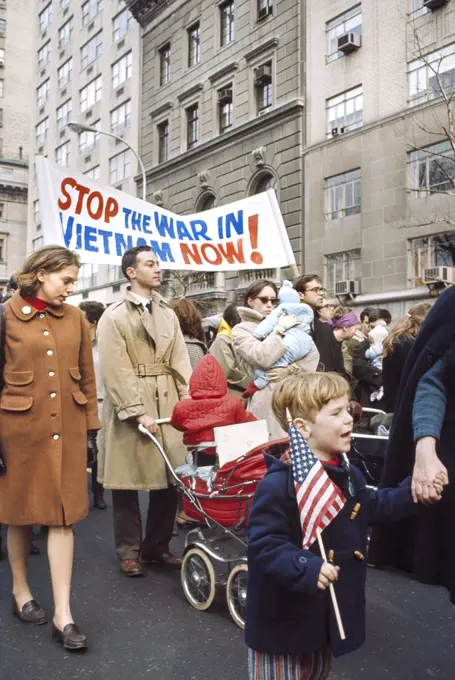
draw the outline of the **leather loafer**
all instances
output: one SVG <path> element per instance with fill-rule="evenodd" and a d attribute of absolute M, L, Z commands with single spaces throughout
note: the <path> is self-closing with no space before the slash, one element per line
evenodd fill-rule
<path fill-rule="evenodd" d="M 163 552 L 150 555 L 142 555 L 142 562 L 146 564 L 152 565 L 156 565 L 167 569 L 171 569 L 180 570 L 182 563 L 182 559 L 177 557 L 172 554 L 168 552 Z"/>
<path fill-rule="evenodd" d="M 88 645 L 86 636 L 79 629 L 76 624 L 72 623 L 66 625 L 62 632 L 53 622 L 52 627 L 52 639 L 56 642 L 60 643 L 65 649 L 73 651 L 78 650 L 83 650 L 87 649 Z"/>
<path fill-rule="evenodd" d="M 40 605 L 34 600 L 32 600 L 24 604 L 20 611 L 14 596 L 13 595 L 12 608 L 13 614 L 19 618 L 23 622 L 36 625 L 42 625 L 47 623 L 46 615 Z"/>
<path fill-rule="evenodd" d="M 130 577 L 137 577 L 144 576 L 145 572 L 138 560 L 132 559 L 125 560 L 120 560 L 120 569 L 123 574 Z"/>

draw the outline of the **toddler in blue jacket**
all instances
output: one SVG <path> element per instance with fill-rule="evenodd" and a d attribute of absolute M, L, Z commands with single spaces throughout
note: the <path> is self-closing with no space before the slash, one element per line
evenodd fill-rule
<path fill-rule="evenodd" d="M 283 341 L 287 348 L 285 354 L 273 364 L 272 368 L 286 367 L 293 363 L 302 359 L 309 354 L 313 346 L 311 335 L 311 330 L 314 319 L 314 313 L 309 305 L 302 304 L 298 293 L 292 287 L 292 282 L 285 280 L 278 294 L 279 306 L 268 315 L 256 328 L 253 336 L 261 341 L 279 328 L 280 319 L 284 316 L 292 316 L 300 318 L 300 323 L 283 333 Z M 263 389 L 269 382 L 266 371 L 258 369 L 255 373 L 254 385 L 259 389 Z"/>
<path fill-rule="evenodd" d="M 369 523 L 399 520 L 412 514 L 414 510 L 409 477 L 396 489 L 373 489 L 367 487 L 363 474 L 348 462 L 346 455 L 350 449 L 353 422 L 349 406 L 349 386 L 341 376 L 333 373 L 311 373 L 286 379 L 275 388 L 272 401 L 273 412 L 284 429 L 292 422 L 292 452 L 286 446 L 265 457 L 268 471 L 258 486 L 248 523 L 248 590 L 246 607 L 245 638 L 249 651 L 249 680 L 277 678 L 284 680 L 323 680 L 329 676 L 332 658 L 355 650 L 363 644 L 365 636 L 365 599 L 367 532 Z M 295 441 L 312 451 L 310 470 L 318 469 L 321 487 L 326 484 L 340 492 L 343 503 L 321 534 L 329 562 L 323 560 L 316 540 L 302 548 L 307 509 L 314 500 L 304 504 L 300 515 L 295 488 L 296 470 L 301 464 L 295 456 Z M 328 590 L 330 584 L 334 584 L 346 638 L 341 640 Z M 303 463 L 304 474 L 308 473 L 308 463 Z M 325 486 L 320 503 L 326 498 Z M 310 509 L 307 516 L 315 516 Z"/>

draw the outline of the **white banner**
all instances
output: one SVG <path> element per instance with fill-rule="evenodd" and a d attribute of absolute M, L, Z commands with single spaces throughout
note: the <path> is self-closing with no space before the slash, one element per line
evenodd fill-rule
<path fill-rule="evenodd" d="M 163 270 L 220 271 L 284 267 L 296 263 L 275 194 L 273 190 L 244 199 L 231 204 L 193 215 L 180 216 L 125 193 L 91 180 L 85 176 L 50 162 L 42 156 L 37 156 L 35 161 L 44 244 L 58 243 L 78 252 L 83 263 L 112 264 L 119 265 L 124 251 L 138 245 L 150 245 L 160 261 Z"/>

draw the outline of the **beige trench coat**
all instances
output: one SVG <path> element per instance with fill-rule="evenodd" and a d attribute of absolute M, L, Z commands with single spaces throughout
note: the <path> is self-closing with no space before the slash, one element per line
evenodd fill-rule
<path fill-rule="evenodd" d="M 275 362 L 283 356 L 287 349 L 281 337 L 275 333 L 271 333 L 264 341 L 257 340 L 253 334 L 256 327 L 265 317 L 251 308 L 239 307 L 238 312 L 243 321 L 233 328 L 232 337 L 234 349 L 244 369 L 253 380 L 256 369 L 269 370 Z M 267 423 L 270 442 L 271 441 L 285 437 L 287 433 L 281 428 L 272 411 L 271 404 L 273 390 L 280 380 L 274 382 L 270 382 L 262 389 L 255 393 L 251 399 L 248 409 L 259 419 L 265 419 Z M 313 348 L 306 357 L 287 368 L 280 369 L 284 379 L 299 370 L 309 372 L 316 371 L 319 361 L 319 354 L 313 342 Z"/>
<path fill-rule="evenodd" d="M 173 408 L 177 401 L 188 394 L 188 386 L 191 370 L 188 354 L 177 318 L 164 300 L 154 292 L 152 296 L 152 313 L 146 312 L 128 291 L 125 299 L 109 307 L 100 320 L 97 333 L 100 359 L 101 375 L 106 392 L 103 409 L 103 429 L 99 435 L 98 480 L 108 489 L 131 490 L 154 490 L 166 488 L 168 484 L 167 472 L 161 454 L 148 437 L 138 431 L 137 417 L 146 414 L 156 419 L 171 417 Z M 175 468 L 184 462 L 186 452 L 181 435 L 169 425 L 162 425 L 157 436 Z"/>

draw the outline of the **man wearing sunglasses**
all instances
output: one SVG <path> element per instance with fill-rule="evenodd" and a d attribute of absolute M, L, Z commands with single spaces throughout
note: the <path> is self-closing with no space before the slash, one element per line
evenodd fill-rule
<path fill-rule="evenodd" d="M 332 371 L 346 377 L 341 349 L 335 338 L 332 328 L 328 325 L 320 320 L 319 313 L 326 303 L 324 298 L 326 293 L 319 276 L 313 274 L 299 276 L 294 282 L 293 287 L 299 294 L 301 302 L 309 305 L 314 310 L 313 340 L 320 354 L 320 359 L 319 370 L 326 372 Z"/>

